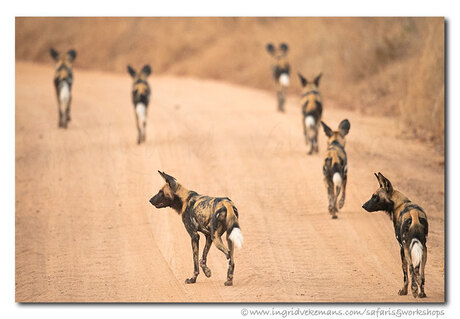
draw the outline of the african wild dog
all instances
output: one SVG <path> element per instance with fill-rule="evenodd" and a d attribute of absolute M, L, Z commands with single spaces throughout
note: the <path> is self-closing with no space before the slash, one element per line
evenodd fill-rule
<path fill-rule="evenodd" d="M 325 123 L 321 121 L 322 126 L 328 139 L 327 145 L 328 145 L 327 151 L 325 157 L 323 168 L 324 181 L 328 192 L 328 198 L 329 202 L 328 209 L 333 219 L 337 218 L 338 209 L 337 208 L 337 200 L 341 191 L 342 196 L 339 202 L 339 210 L 344 206 L 347 181 L 347 155 L 345 151 L 345 137 L 348 133 L 350 129 L 350 122 L 345 118 L 339 125 L 338 131 L 332 131 Z"/>
<path fill-rule="evenodd" d="M 137 127 L 138 131 L 138 144 L 145 142 L 146 136 L 146 125 L 147 113 L 150 96 L 150 88 L 147 79 L 151 72 L 151 67 L 146 64 L 138 74 L 131 66 L 126 67 L 129 73 L 133 79 L 132 96 L 133 103 L 135 108 L 136 122 Z"/>
<path fill-rule="evenodd" d="M 199 264 L 207 278 L 211 276 L 211 271 L 206 264 L 208 253 L 212 243 L 223 252 L 229 261 L 226 286 L 230 286 L 233 284 L 234 260 L 234 245 L 241 249 L 243 238 L 238 221 L 238 212 L 232 201 L 228 198 L 219 198 L 200 195 L 193 191 L 187 189 L 177 182 L 175 178 L 162 172 L 158 171 L 167 183 L 161 188 L 157 194 L 150 199 L 150 203 L 157 208 L 171 207 L 180 215 L 187 231 L 191 237 L 192 251 L 193 249 L 194 272 L 193 276 L 184 282 L 188 284 L 195 283 L 199 272 Z M 206 238 L 206 242 L 200 263 L 198 263 L 199 253 L 199 232 L 203 233 Z M 223 243 L 221 237 L 226 230 L 228 249 Z"/>
<path fill-rule="evenodd" d="M 270 43 L 266 46 L 268 53 L 275 59 L 275 63 L 272 66 L 272 70 L 278 102 L 278 109 L 280 112 L 284 112 L 285 95 L 285 91 L 290 83 L 290 66 L 286 59 L 286 57 L 288 50 L 288 45 L 284 43 L 280 44 L 278 50 L 274 45 Z"/>
<path fill-rule="evenodd" d="M 72 68 L 72 64 L 76 57 L 76 50 L 69 50 L 68 52 L 61 54 L 57 51 L 51 47 L 50 52 L 51 57 L 56 61 L 56 65 L 54 79 L 54 83 L 56 91 L 58 103 L 58 107 L 59 117 L 58 126 L 63 128 L 67 128 L 68 123 L 71 119 L 70 114 L 71 94 L 71 90 L 73 81 Z"/>
<path fill-rule="evenodd" d="M 428 234 L 428 226 L 427 215 L 421 207 L 413 203 L 404 195 L 400 192 L 394 189 L 390 181 L 379 172 L 376 176 L 379 183 L 379 187 L 369 200 L 362 206 L 367 212 L 385 211 L 393 222 L 396 238 L 400 246 L 400 251 L 404 282 L 403 286 L 398 293 L 400 295 L 407 295 L 409 280 L 407 270 L 408 264 L 410 269 L 411 279 L 411 289 L 414 298 L 418 297 L 422 298 L 427 297 L 424 290 L 425 278 L 425 267 L 427 256 L 426 238 Z"/>
<path fill-rule="evenodd" d="M 313 82 L 310 82 L 299 73 L 298 74 L 302 86 L 301 103 L 303 119 L 303 126 L 305 139 L 307 145 L 310 144 L 310 149 L 308 154 L 312 154 L 314 152 L 318 152 L 318 131 L 323 109 L 322 106 L 322 102 L 320 92 L 318 91 L 319 83 L 322 74 L 320 74 L 315 78 Z"/>

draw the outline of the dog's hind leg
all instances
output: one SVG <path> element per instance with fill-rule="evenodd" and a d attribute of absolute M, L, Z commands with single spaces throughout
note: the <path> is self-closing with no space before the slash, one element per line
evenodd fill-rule
<path fill-rule="evenodd" d="M 209 251 L 212 244 L 212 240 L 210 235 L 206 235 L 206 243 L 203 251 L 202 258 L 200 262 L 200 265 L 204 273 L 208 278 L 211 277 L 211 271 L 207 266 L 206 261 L 207 263 L 207 255 Z"/>
<path fill-rule="evenodd" d="M 342 186 L 342 194 L 341 198 L 339 202 L 339 209 L 341 209 L 344 205 L 346 193 L 347 178 L 346 173 L 343 179 Z"/>
<path fill-rule="evenodd" d="M 136 123 L 138 134 L 138 138 L 137 142 L 139 145 L 142 141 L 142 132 L 141 127 L 139 122 L 140 122 L 139 116 L 138 115 L 136 111 Z"/>
<path fill-rule="evenodd" d="M 411 289 L 413 297 L 416 298 L 418 295 L 418 286 L 416 280 L 415 270 L 413 266 L 411 258 L 411 254 L 409 250 L 409 246 L 408 245 L 404 245 L 404 253 L 406 258 L 406 262 L 409 266 L 409 270 L 411 278 Z"/>
<path fill-rule="evenodd" d="M 328 195 L 328 210 L 330 214 L 331 214 L 333 219 L 337 218 L 336 211 L 336 206 L 335 201 L 336 203 L 334 192 L 334 186 L 332 182 L 329 178 L 325 176 L 324 181 L 325 184 L 327 189 Z"/>
<path fill-rule="evenodd" d="M 223 284 L 226 286 L 232 286 L 233 284 L 233 274 L 235 265 L 234 262 L 234 245 L 232 241 L 228 238 L 228 234 L 227 237 L 227 241 L 229 249 L 229 256 L 230 254 L 229 265 L 227 275 L 227 281 Z"/>
<path fill-rule="evenodd" d="M 303 129 L 305 140 L 306 145 L 308 146 L 309 142 L 308 135 L 308 129 L 305 122 L 306 118 L 307 117 L 303 116 L 303 122 L 302 120 L 303 128 Z"/>
<path fill-rule="evenodd" d="M 65 117 L 66 122 L 70 122 L 71 120 L 70 112 L 71 108 L 71 97 L 69 97 L 69 98 L 66 109 L 65 114 L 66 119 Z"/>
<path fill-rule="evenodd" d="M 310 147 L 310 148 L 307 154 L 309 155 L 313 154 L 314 150 L 314 138 L 310 136 L 308 136 L 308 143 Z M 313 130 L 310 127 L 309 131 Z M 309 134 L 311 134 L 310 132 Z"/>
<path fill-rule="evenodd" d="M 229 251 L 225 246 L 223 243 L 221 236 L 223 232 L 222 230 L 222 226 L 219 226 L 219 228 L 215 230 L 214 234 L 213 238 L 214 236 L 213 242 L 217 248 L 225 254 L 227 259 L 229 259 L 230 258 Z"/>
<path fill-rule="evenodd" d="M 187 284 L 191 284 L 196 282 L 196 279 L 199 274 L 199 234 L 195 232 L 191 234 L 191 241 L 193 253 L 194 269 L 194 273 L 193 277 L 186 279 L 185 282 Z"/>
<path fill-rule="evenodd" d="M 419 277 L 418 282 L 420 289 L 420 291 L 418 297 L 421 298 L 425 298 L 426 296 L 424 289 L 425 279 L 425 266 L 427 258 L 427 249 L 425 245 L 423 249 L 423 254 L 421 263 L 419 271 Z"/>
<path fill-rule="evenodd" d="M 317 125 L 316 124 L 313 138 L 313 152 L 319 153 L 317 152 L 319 152 L 318 145 L 318 132 L 319 126 Z"/>
<path fill-rule="evenodd" d="M 411 283 L 411 288 L 413 297 L 416 298 L 418 295 L 418 288 L 417 281 L 416 277 L 417 277 L 416 273 L 416 269 L 414 268 L 412 264 L 410 264 L 409 269 L 410 267 Z"/>
<path fill-rule="evenodd" d="M 277 91 L 278 105 L 278 111 L 283 112 L 284 112 L 284 104 L 285 102 L 284 91 L 281 89 Z"/>
<path fill-rule="evenodd" d="M 407 269 L 407 262 L 405 256 L 404 249 L 405 248 L 401 247 L 400 252 L 402 265 L 403 275 L 404 284 L 403 287 L 399 290 L 398 294 L 401 295 L 407 295 L 408 289 L 408 285 L 409 281 Z"/>

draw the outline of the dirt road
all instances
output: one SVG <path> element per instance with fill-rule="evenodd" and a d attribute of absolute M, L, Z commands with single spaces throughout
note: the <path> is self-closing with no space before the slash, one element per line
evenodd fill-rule
<path fill-rule="evenodd" d="M 344 118 L 350 119 L 351 127 L 347 142 L 349 169 L 347 200 L 336 221 L 328 216 L 326 191 L 322 181 L 322 155 L 306 156 L 297 97 L 288 98 L 286 114 L 276 113 L 275 94 L 226 83 L 188 78 L 152 77 L 153 96 L 148 115 L 147 143 L 138 147 L 133 108 L 130 99 L 131 79 L 126 75 L 75 70 L 75 84 L 73 90 L 72 121 L 68 130 L 57 129 L 57 108 L 52 81 L 53 68 L 19 61 L 16 65 L 16 301 L 21 302 L 108 302 L 113 301 L 172 302 L 412 302 L 421 300 L 397 295 L 402 279 L 399 251 L 390 220 L 384 213 L 369 214 L 360 207 L 378 186 L 373 172 L 381 171 L 400 190 L 424 208 L 429 216 L 428 259 L 426 271 L 426 302 L 444 301 L 444 161 L 442 156 L 429 147 L 404 137 L 391 119 L 364 116 L 341 109 L 324 94 L 325 104 L 324 121 L 334 128 Z M 157 210 L 147 202 L 163 183 L 156 169 L 167 171 L 188 187 L 203 194 L 230 197 L 237 205 L 245 241 L 243 248 L 237 251 L 234 286 L 225 288 L 227 261 L 215 247 L 211 248 L 208 264 L 214 274 L 208 279 L 201 273 L 195 285 L 183 284 L 193 271 L 190 240 L 179 217 L 170 209 Z M 321 155 L 325 150 L 325 139 L 322 131 L 319 142 Z"/>

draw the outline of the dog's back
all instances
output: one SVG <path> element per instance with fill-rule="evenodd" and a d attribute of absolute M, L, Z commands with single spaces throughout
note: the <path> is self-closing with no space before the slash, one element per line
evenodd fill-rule
<path fill-rule="evenodd" d="M 395 231 L 400 233 L 396 233 L 396 236 L 401 245 L 408 245 L 408 249 L 411 255 L 412 264 L 414 267 L 418 267 L 422 259 L 424 247 L 426 247 L 426 239 L 428 232 L 428 223 L 426 214 L 420 206 L 416 205 L 409 201 L 405 203 L 395 212 L 396 216 L 396 224 Z"/>

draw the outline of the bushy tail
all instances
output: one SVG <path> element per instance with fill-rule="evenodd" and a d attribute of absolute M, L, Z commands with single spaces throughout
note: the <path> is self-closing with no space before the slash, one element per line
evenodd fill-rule
<path fill-rule="evenodd" d="M 64 104 L 68 103 L 68 102 L 70 98 L 70 91 L 69 84 L 65 81 L 61 81 L 59 85 L 60 90 L 59 93 L 59 98 L 60 102 Z"/>
<path fill-rule="evenodd" d="M 237 225 L 236 227 L 233 228 L 229 236 L 229 238 L 235 245 L 239 250 L 242 246 L 244 239 L 240 229 Z"/>
<path fill-rule="evenodd" d="M 334 186 L 336 187 L 340 187 L 342 184 L 342 178 L 339 172 L 335 172 L 333 175 L 333 178 L 332 178 Z"/>
<path fill-rule="evenodd" d="M 228 238 L 233 242 L 235 246 L 239 249 L 242 247 L 244 239 L 239 226 L 238 221 L 238 214 L 237 210 L 233 205 L 229 204 L 230 205 L 226 205 L 227 211 L 227 228 L 229 232 L 230 230 L 229 236 Z"/>
<path fill-rule="evenodd" d="M 282 73 L 279 78 L 279 83 L 284 87 L 288 87 L 290 83 L 289 75 L 286 73 Z"/>
<path fill-rule="evenodd" d="M 305 124 L 307 128 L 312 129 L 315 127 L 316 123 L 314 117 L 312 115 L 308 115 L 305 119 Z"/>
<path fill-rule="evenodd" d="M 415 267 L 419 266 L 422 259 L 423 253 L 423 246 L 421 242 L 416 238 L 413 238 L 410 244 L 410 250 L 412 263 L 413 267 Z"/>

